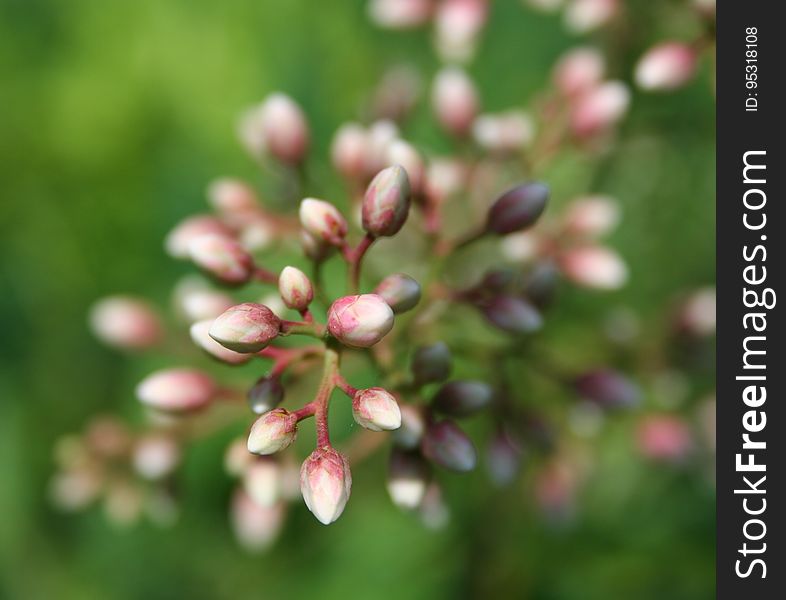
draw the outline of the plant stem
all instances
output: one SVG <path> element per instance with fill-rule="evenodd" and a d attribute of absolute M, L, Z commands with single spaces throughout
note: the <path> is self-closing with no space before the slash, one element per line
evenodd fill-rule
<path fill-rule="evenodd" d="M 325 326 L 315 322 L 308 322 L 281 320 L 281 326 L 280 335 L 285 336 L 294 334 L 297 335 L 305 335 L 317 338 L 322 338 L 325 332 Z"/>
<path fill-rule="evenodd" d="M 278 276 L 273 272 L 269 270 L 262 267 L 256 266 L 253 272 L 253 278 L 258 281 L 264 283 L 278 283 Z"/>
<path fill-rule="evenodd" d="M 344 257 L 349 266 L 348 275 L 348 291 L 352 294 L 357 294 L 359 289 L 359 284 L 362 260 L 368 250 L 375 240 L 372 235 L 366 234 L 359 243 L 357 247 L 344 252 Z"/>
<path fill-rule="evenodd" d="M 321 447 L 330 446 L 329 430 L 328 425 L 328 413 L 330 397 L 332 392 L 336 385 L 336 376 L 338 373 L 339 362 L 340 356 L 338 350 L 332 347 L 327 347 L 325 352 L 324 359 L 323 375 L 314 401 L 315 409 L 317 440 L 317 447 Z"/>

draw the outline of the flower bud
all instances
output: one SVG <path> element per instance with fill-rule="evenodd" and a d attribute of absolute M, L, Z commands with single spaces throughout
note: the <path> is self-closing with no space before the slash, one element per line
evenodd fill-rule
<path fill-rule="evenodd" d="M 641 89 L 652 91 L 667 91 L 681 87 L 694 76 L 696 65 L 696 53 L 689 45 L 678 42 L 666 42 L 657 45 L 647 51 L 637 64 L 635 71 L 635 81 Z"/>
<path fill-rule="evenodd" d="M 438 6 L 435 17 L 436 46 L 440 55 L 444 60 L 464 62 L 471 58 L 475 51 L 476 42 L 479 32 L 486 23 L 488 12 L 488 0 L 443 0 Z"/>
<path fill-rule="evenodd" d="M 341 246 L 348 230 L 347 222 L 341 213 L 331 204 L 323 200 L 307 198 L 300 203 L 299 216 L 302 227 L 315 238 L 332 245 Z"/>
<path fill-rule="evenodd" d="M 492 438 L 489 442 L 487 449 L 487 469 L 490 477 L 493 483 L 498 486 L 505 486 L 512 482 L 516 475 L 520 467 L 522 452 L 520 445 L 513 440 L 507 432 L 499 431 Z"/>
<path fill-rule="evenodd" d="M 388 470 L 388 475 L 386 487 L 393 503 L 398 507 L 407 510 L 415 509 L 420 505 L 426 492 L 431 475 L 429 466 L 417 452 L 406 452 L 395 449 L 391 452 Z"/>
<path fill-rule="evenodd" d="M 279 503 L 271 507 L 262 506 L 257 503 L 242 489 L 238 489 L 232 498 L 231 511 L 231 519 L 233 531 L 240 545 L 248 551 L 258 552 L 269 548 L 279 535 L 283 524 L 285 513 L 285 503 Z"/>
<path fill-rule="evenodd" d="M 302 311 L 306 310 L 313 299 L 314 293 L 312 284 L 308 277 L 300 270 L 294 267 L 288 266 L 281 271 L 278 283 L 280 295 L 284 303 L 287 307 L 298 311 Z"/>
<path fill-rule="evenodd" d="M 456 417 L 466 417 L 481 411 L 491 404 L 494 397 L 494 391 L 488 384 L 478 381 L 462 380 L 447 383 L 442 386 L 432 400 L 432 406 L 438 411 Z"/>
<path fill-rule="evenodd" d="M 263 414 L 272 410 L 278 406 L 283 401 L 284 395 L 284 389 L 280 381 L 277 377 L 262 376 L 248 391 L 247 398 L 249 406 L 255 414 Z"/>
<path fill-rule="evenodd" d="M 399 273 L 390 275 L 381 281 L 374 290 L 374 293 L 382 297 L 390 307 L 394 314 L 400 314 L 408 311 L 415 307 L 421 298 L 421 288 L 419 283 L 413 278 L 405 274 Z"/>
<path fill-rule="evenodd" d="M 428 486 L 425 494 L 419 507 L 420 518 L 424 526 L 432 530 L 438 530 L 444 528 L 448 523 L 450 519 L 450 513 L 449 508 L 445 502 L 443 496 L 442 489 L 436 482 L 432 481 Z"/>
<path fill-rule="evenodd" d="M 160 434 L 150 434 L 138 440 L 133 448 L 132 463 L 135 471 L 145 479 L 154 480 L 160 479 L 170 474 L 177 466 L 181 457 L 180 447 L 171 437 Z"/>
<path fill-rule="evenodd" d="M 466 166 L 457 160 L 444 158 L 439 158 L 430 161 L 424 186 L 427 197 L 433 203 L 440 204 L 463 189 L 467 176 L 467 171 Z"/>
<path fill-rule="evenodd" d="M 119 528 L 128 528 L 138 521 L 142 514 L 144 498 L 140 486 L 126 480 L 116 480 L 105 490 L 103 505 L 105 516 L 110 523 Z"/>
<path fill-rule="evenodd" d="M 415 405 L 402 403 L 399 406 L 401 417 L 401 426 L 393 432 L 392 436 L 395 444 L 399 447 L 405 449 L 414 449 L 418 447 L 423 437 L 426 426 L 426 421 L 421 408 Z"/>
<path fill-rule="evenodd" d="M 367 429 L 374 431 L 389 431 L 398 429 L 401 425 L 401 413 L 395 397 L 380 386 L 367 389 L 358 390 L 353 397 L 352 402 L 353 417 L 358 424 Z"/>
<path fill-rule="evenodd" d="M 560 267 L 564 275 L 570 280 L 578 285 L 601 290 L 611 290 L 618 289 L 624 285 L 628 277 L 627 267 L 618 254 L 607 248 L 599 246 L 583 246 L 566 250 L 560 258 Z"/>
<path fill-rule="evenodd" d="M 315 449 L 303 463 L 301 469 L 301 492 L 307 507 L 321 523 L 327 525 L 337 520 L 342 513 L 350 496 L 352 480 L 349 464 L 346 458 L 330 446 Z"/>
<path fill-rule="evenodd" d="M 102 481 L 96 469 L 74 469 L 56 473 L 50 483 L 49 493 L 52 501 L 58 509 L 66 511 L 77 511 L 85 508 L 98 498 L 102 490 Z"/>
<path fill-rule="evenodd" d="M 368 140 L 366 131 L 362 126 L 356 123 L 348 123 L 341 126 L 335 133 L 331 146 L 331 157 L 334 168 L 346 178 L 352 180 L 357 180 L 364 177 L 368 150 Z"/>
<path fill-rule="evenodd" d="M 437 342 L 435 343 L 417 348 L 412 358 L 411 369 L 415 384 L 419 386 L 434 382 L 441 382 L 448 378 L 450 374 L 452 366 L 452 359 L 450 351 L 447 345 L 443 342 Z"/>
<path fill-rule="evenodd" d="M 473 136 L 478 145 L 494 153 L 505 155 L 520 151 L 532 142 L 535 132 L 534 125 L 528 114 L 518 111 L 512 111 L 504 113 L 481 115 L 473 122 Z"/>
<path fill-rule="evenodd" d="M 636 430 L 636 441 L 639 452 L 647 458 L 667 462 L 678 462 L 686 458 L 693 448 L 693 436 L 689 426 L 680 416 L 663 414 L 665 415 L 650 415 L 641 419 Z"/>
<path fill-rule="evenodd" d="M 177 284 L 173 296 L 177 312 L 190 322 L 194 322 L 214 319 L 237 303 L 231 296 L 223 292 L 212 289 L 198 276 L 189 276 Z"/>
<path fill-rule="evenodd" d="M 392 328 L 394 323 L 394 315 L 392 310 L 381 296 L 374 294 L 364 294 L 362 295 L 348 296 L 340 298 L 332 304 L 328 312 L 328 329 L 331 335 L 348 346 L 361 347 L 371 347 L 381 340 Z"/>
<path fill-rule="evenodd" d="M 695 291 L 685 300 L 679 310 L 678 317 L 678 326 L 680 330 L 698 337 L 706 337 L 716 332 L 716 290 L 712 287 L 706 287 Z"/>
<path fill-rule="evenodd" d="M 525 299 L 509 295 L 501 295 L 493 298 L 482 307 L 482 311 L 488 322 L 503 331 L 513 334 L 526 334 L 539 330 L 544 323 L 540 312 Z"/>
<path fill-rule="evenodd" d="M 143 404 L 162 411 L 171 412 L 182 412 L 196 410 L 203 408 L 211 402 L 217 391 L 216 384 L 209 376 L 199 371 L 185 368 L 159 370 L 145 378 L 136 388 L 136 395 Z"/>
<path fill-rule="evenodd" d="M 613 199 L 603 196 L 589 196 L 577 200 L 570 204 L 565 211 L 562 218 L 564 228 L 567 233 L 574 235 L 588 237 L 598 237 L 606 234 L 615 228 L 620 219 L 619 208 Z"/>
<path fill-rule="evenodd" d="M 538 257 L 540 240 L 537 234 L 531 231 L 521 231 L 512 233 L 505 236 L 500 243 L 500 249 L 504 257 L 510 261 L 525 264 L 530 262 Z"/>
<path fill-rule="evenodd" d="M 281 498 L 282 470 L 277 461 L 267 456 L 255 457 L 243 472 L 243 485 L 246 492 L 258 505 L 268 508 L 274 506 Z"/>
<path fill-rule="evenodd" d="M 210 336 L 209 332 L 214 322 L 214 319 L 207 319 L 192 324 L 189 330 L 190 336 L 193 342 L 212 357 L 229 364 L 241 364 L 246 362 L 251 358 L 251 354 L 244 354 L 236 352 L 225 347 Z"/>
<path fill-rule="evenodd" d="M 626 408 L 634 406 L 639 403 L 641 395 L 639 388 L 629 379 L 618 372 L 608 369 L 599 369 L 582 374 L 574 380 L 574 386 L 577 393 L 586 400 L 592 401 L 605 408 Z"/>
<path fill-rule="evenodd" d="M 379 172 L 368 186 L 362 205 L 362 227 L 370 234 L 376 237 L 383 236 L 393 236 L 401 229 L 407 218 L 409 210 L 411 194 L 409 181 L 406 171 L 400 165 L 394 165 Z"/>
<path fill-rule="evenodd" d="M 618 10 L 618 0 L 573 0 L 566 9 L 564 15 L 565 26 L 571 31 L 575 33 L 586 33 L 596 29 L 604 25 L 614 17 Z"/>
<path fill-rule="evenodd" d="M 210 205 L 220 214 L 233 218 L 244 216 L 258 212 L 260 208 L 255 191 L 246 183 L 240 180 L 228 178 L 221 178 L 210 183 L 207 194 Z"/>
<path fill-rule="evenodd" d="M 194 215 L 180 222 L 167 236 L 165 242 L 165 250 L 171 257 L 184 259 L 189 257 L 189 247 L 192 241 L 198 237 L 209 234 L 220 235 L 227 237 L 231 236 L 232 232 L 227 226 L 215 217 L 210 215 Z"/>
<path fill-rule="evenodd" d="M 577 99 L 570 116 L 571 127 L 577 137 L 588 137 L 601 133 L 621 119 L 627 110 L 630 103 L 630 92 L 624 83 L 617 81 L 610 81 L 599 85 L 583 94 Z"/>
<path fill-rule="evenodd" d="M 464 136 L 469 132 L 478 110 L 479 103 L 476 89 L 473 83 L 464 71 L 455 67 L 447 67 L 437 74 L 434 83 L 432 98 L 433 107 L 439 122 L 448 132 L 456 136 Z"/>
<path fill-rule="evenodd" d="M 262 455 L 267 455 L 275 453 L 286 448 L 294 442 L 297 434 L 297 416 L 282 408 L 276 408 L 264 414 L 257 419 L 252 426 L 248 438 L 247 445 L 249 452 Z"/>
<path fill-rule="evenodd" d="M 159 317 L 147 302 L 135 298 L 120 296 L 111 296 L 98 301 L 92 308 L 90 312 L 90 324 L 94 333 L 101 341 L 116 348 L 137 350 L 151 347 L 160 341 L 163 332 Z"/>
<path fill-rule="evenodd" d="M 564 96 L 574 97 L 591 89 L 600 83 L 606 70 L 605 61 L 601 53 L 594 48 L 586 47 L 581 47 L 569 51 L 560 58 L 554 70 L 553 79 L 556 86 Z"/>
<path fill-rule="evenodd" d="M 389 157 L 389 151 L 392 144 L 399 139 L 400 133 L 396 124 L 392 121 L 388 119 L 382 119 L 372 123 L 368 129 L 367 136 L 367 154 L 365 162 L 365 172 L 367 177 L 371 178 L 388 165 Z"/>
<path fill-rule="evenodd" d="M 276 238 L 277 233 L 275 223 L 261 214 L 243 215 L 238 219 L 242 221 L 240 224 L 239 239 L 242 246 L 250 251 L 261 251 L 269 248 L 272 243 Z"/>
<path fill-rule="evenodd" d="M 425 168 L 423 159 L 416 149 L 409 143 L 403 140 L 397 139 L 390 144 L 387 154 L 387 163 L 390 165 L 400 165 L 404 170 L 408 178 L 412 195 L 418 195 L 422 192 L 423 186 Z"/>
<path fill-rule="evenodd" d="M 243 303 L 227 310 L 214 321 L 209 330 L 209 336 L 228 349 L 241 353 L 255 353 L 266 347 L 279 335 L 281 323 L 280 319 L 265 305 L 252 303 Z"/>
<path fill-rule="evenodd" d="M 431 14 L 431 0 L 371 0 L 368 5 L 369 16 L 372 22 L 380 27 L 390 29 L 409 29 L 417 27 L 427 22 Z"/>
<path fill-rule="evenodd" d="M 261 106 L 261 122 L 265 147 L 270 154 L 280 161 L 289 164 L 299 164 L 304 158 L 309 146 L 309 133 L 307 123 L 300 107 L 287 95 L 280 93 L 274 93 L 267 97 Z"/>
<path fill-rule="evenodd" d="M 519 185 L 501 195 L 490 208 L 488 212 L 487 231 L 502 235 L 527 228 L 533 225 L 543 212 L 549 199 L 550 191 L 548 186 L 538 182 L 534 182 Z"/>
<path fill-rule="evenodd" d="M 446 420 L 430 424 L 427 428 L 421 443 L 422 454 L 431 461 L 447 469 L 459 472 L 468 472 L 475 468 L 477 460 L 476 451 L 472 442 L 466 434 L 452 421 Z"/>
<path fill-rule="evenodd" d="M 336 248 L 320 238 L 318 239 L 305 230 L 301 230 L 300 237 L 301 246 L 306 257 L 315 262 L 319 263 L 328 258 Z"/>
<path fill-rule="evenodd" d="M 188 247 L 189 254 L 193 262 L 206 273 L 225 284 L 232 285 L 239 285 L 247 282 L 253 274 L 254 262 L 250 254 L 235 240 L 227 236 L 216 234 L 208 234 L 193 238 Z"/>
<path fill-rule="evenodd" d="M 414 66 L 406 64 L 399 64 L 392 67 L 385 72 L 374 91 L 372 113 L 379 118 L 402 122 L 416 106 L 420 98 L 422 90 L 422 83 L 420 73 Z M 407 170 L 411 178 L 414 190 L 414 181 L 413 172 L 409 170 L 408 165 L 394 159 L 390 164 L 402 164 Z"/>
<path fill-rule="evenodd" d="M 233 440 L 226 449 L 224 456 L 224 468 L 227 473 L 232 476 L 237 477 L 241 476 L 249 466 L 255 459 L 255 455 L 248 452 L 246 440 L 240 437 Z"/>

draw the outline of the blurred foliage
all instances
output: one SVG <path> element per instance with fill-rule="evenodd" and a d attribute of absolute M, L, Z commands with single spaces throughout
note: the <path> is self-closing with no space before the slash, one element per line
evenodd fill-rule
<path fill-rule="evenodd" d="M 326 529 L 296 506 L 280 543 L 265 556 L 248 556 L 236 547 L 225 519 L 231 485 L 220 465 L 229 433 L 213 437 L 190 452 L 181 483 L 186 500 L 180 521 L 169 531 L 146 525 L 116 533 L 96 510 L 79 516 L 61 515 L 49 506 L 46 493 L 53 441 L 64 432 L 77 431 L 89 414 L 104 412 L 138 415 L 131 389 L 142 375 L 163 362 L 163 357 L 132 361 L 103 348 L 86 331 L 85 310 L 95 298 L 118 291 L 146 295 L 166 306 L 170 282 L 190 268 L 164 258 L 161 239 L 177 219 L 204 206 L 204 187 L 215 175 L 243 175 L 269 191 L 270 178 L 259 174 L 235 141 L 234 124 L 239 111 L 273 89 L 284 89 L 303 104 L 316 139 L 312 174 L 325 198 L 337 197 L 341 186 L 324 159 L 331 134 L 341 121 L 354 117 L 385 66 L 406 59 L 431 74 L 435 67 L 426 32 L 399 34 L 373 29 L 361 1 L 183 0 L 0 0 L 0 323 L 2 327 L 0 397 L 0 597 L 17 598 L 348 598 L 447 598 L 478 597 L 692 599 L 714 596 L 714 488 L 703 474 L 647 464 L 635 455 L 629 418 L 612 419 L 598 440 L 598 469 L 582 496 L 576 523 L 556 529 L 532 510 L 527 476 L 515 490 L 494 491 L 483 472 L 445 478 L 454 519 L 446 531 L 432 532 L 391 506 L 384 490 L 384 457 L 378 456 L 357 470 L 355 498 L 341 521 Z M 711 92 L 711 64 L 702 64 L 700 77 L 686 89 L 667 96 L 637 94 L 620 143 L 598 168 L 579 155 L 563 157 L 547 173 L 557 205 L 584 189 L 619 197 L 624 213 L 623 225 L 611 242 L 628 261 L 633 275 L 625 291 L 605 295 L 566 289 L 543 338 L 553 353 L 593 364 L 602 360 L 586 342 L 611 307 L 630 306 L 644 319 L 644 338 L 658 335 L 673 294 L 714 281 L 714 108 Z M 496 1 L 482 51 L 471 68 L 489 110 L 527 102 L 546 82 L 553 59 L 577 41 L 563 32 L 557 18 L 525 11 L 517 1 Z M 684 2 L 627 2 L 632 28 L 614 74 L 628 80 L 633 62 L 650 43 L 687 27 L 678 18 Z M 444 144 L 423 110 L 406 135 L 437 149 Z M 712 372 L 691 384 L 691 398 L 711 387 Z"/>

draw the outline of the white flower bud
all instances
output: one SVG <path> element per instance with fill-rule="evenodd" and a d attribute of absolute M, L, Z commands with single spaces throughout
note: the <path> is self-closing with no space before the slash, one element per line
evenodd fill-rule
<path fill-rule="evenodd" d="M 344 456 L 331 447 L 327 446 L 315 450 L 303 463 L 301 469 L 301 492 L 308 508 L 320 522 L 326 525 L 331 523 L 338 519 L 345 507 L 350 495 L 352 479 L 348 461 Z"/>

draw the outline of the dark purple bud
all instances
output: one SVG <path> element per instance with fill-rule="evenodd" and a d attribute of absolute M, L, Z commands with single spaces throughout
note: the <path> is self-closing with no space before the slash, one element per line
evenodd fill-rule
<path fill-rule="evenodd" d="M 272 410 L 278 406 L 283 400 L 284 396 L 284 389 L 278 378 L 264 376 L 258 380 L 254 386 L 250 388 L 247 394 L 248 405 L 255 414 L 263 414 Z"/>
<path fill-rule="evenodd" d="M 438 411 L 456 417 L 464 417 L 472 415 L 485 408 L 493 401 L 494 391 L 488 384 L 478 381 L 465 380 L 449 382 L 443 385 L 432 400 L 432 406 Z"/>
<path fill-rule="evenodd" d="M 482 307 L 483 314 L 490 323 L 501 330 L 514 334 L 523 334 L 535 332 L 542 327 L 543 321 L 541 316 L 537 309 L 524 299 L 516 296 L 503 295 L 494 298 Z"/>
<path fill-rule="evenodd" d="M 581 397 L 594 402 L 605 408 L 628 408 L 638 404 L 641 396 L 639 388 L 630 379 L 615 371 L 608 369 L 598 369 L 581 375 L 575 379 L 574 384 L 576 391 Z"/>
<path fill-rule="evenodd" d="M 554 263 L 547 261 L 536 265 L 527 277 L 524 288 L 524 293 L 537 307 L 542 308 L 549 305 L 553 298 L 559 279 L 559 271 Z"/>
<path fill-rule="evenodd" d="M 515 280 L 515 273 L 510 269 L 494 269 L 494 270 L 487 271 L 478 287 L 479 287 L 488 292 L 500 292 L 505 290 L 511 286 Z"/>
<path fill-rule="evenodd" d="M 500 196 L 488 211 L 487 231 L 502 235 L 525 229 L 534 224 L 538 219 L 544 210 L 549 197 L 549 187 L 539 182 L 532 182 L 515 187 Z"/>
<path fill-rule="evenodd" d="M 427 429 L 421 444 L 422 454 L 431 461 L 447 469 L 459 472 L 468 472 L 475 468 L 477 460 L 476 450 L 471 440 L 454 422 L 447 420 L 430 424 Z"/>
<path fill-rule="evenodd" d="M 450 350 L 444 342 L 437 342 L 432 344 L 420 347 L 415 351 L 411 365 L 411 369 L 414 379 L 416 385 L 423 385 L 428 383 L 444 381 L 450 375 L 451 369 L 451 358 Z"/>

